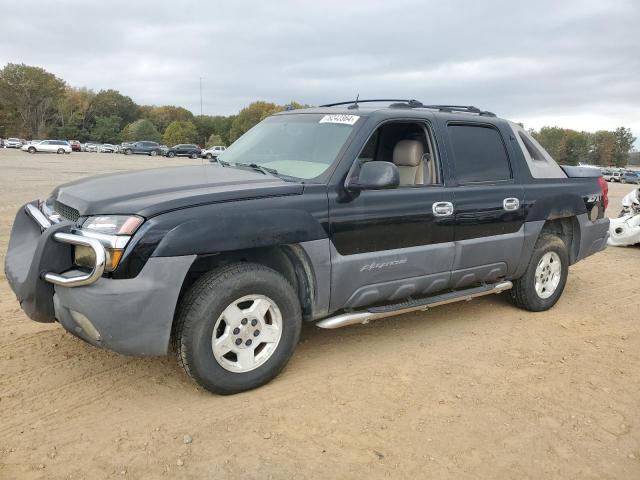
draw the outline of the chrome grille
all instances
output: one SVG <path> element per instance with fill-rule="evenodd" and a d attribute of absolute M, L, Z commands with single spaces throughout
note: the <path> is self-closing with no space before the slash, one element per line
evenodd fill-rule
<path fill-rule="evenodd" d="M 79 217 L 79 213 L 77 209 L 73 208 L 55 200 L 54 199 L 53 206 L 53 210 L 66 220 L 73 221 L 71 222 L 76 222 Z"/>

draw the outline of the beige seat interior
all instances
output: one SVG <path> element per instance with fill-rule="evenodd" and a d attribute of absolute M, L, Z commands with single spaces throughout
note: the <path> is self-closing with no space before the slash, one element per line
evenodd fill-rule
<path fill-rule="evenodd" d="M 398 141 L 393 150 L 393 163 L 398 167 L 400 179 L 400 185 L 415 185 L 424 184 L 424 167 L 423 158 L 425 157 L 423 144 L 416 140 L 410 140 L 407 139 Z"/>

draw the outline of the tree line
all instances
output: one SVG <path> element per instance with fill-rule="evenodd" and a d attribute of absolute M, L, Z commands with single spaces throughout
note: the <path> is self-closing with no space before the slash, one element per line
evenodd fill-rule
<path fill-rule="evenodd" d="M 184 107 L 166 105 L 162 106 L 138 105 L 129 97 L 113 89 L 95 91 L 85 88 L 74 88 L 53 74 L 39 67 L 10 63 L 0 70 L 0 138 L 15 137 L 34 139 L 53 138 L 116 144 L 124 141 L 149 140 L 170 145 L 181 143 L 194 143 L 207 146 L 218 145 L 228 145 L 261 120 L 274 113 L 289 108 L 299 108 L 304 106 L 294 102 L 289 105 L 279 105 L 262 101 L 254 102 L 235 115 L 195 115 Z"/>
<path fill-rule="evenodd" d="M 581 163 L 586 163 L 595 165 L 623 167 L 629 163 L 630 153 L 633 149 L 633 145 L 636 139 L 629 128 L 619 127 L 614 131 L 601 130 L 593 133 L 556 127 L 543 127 L 539 131 L 529 130 L 536 139 L 559 164 L 574 165 Z"/>
<path fill-rule="evenodd" d="M 260 101 L 254 102 L 235 115 L 195 115 L 184 107 L 139 105 L 129 97 L 113 89 L 96 91 L 69 86 L 66 82 L 40 67 L 9 63 L 0 70 L 0 137 L 15 136 L 32 139 L 54 138 L 105 143 L 119 143 L 125 141 L 150 140 L 169 145 L 192 143 L 209 146 L 216 145 L 228 145 L 260 121 L 273 113 L 289 108 L 300 108 L 306 106 L 293 102 L 283 105 Z M 626 164 L 635 139 L 628 128 L 620 127 L 614 131 L 581 132 L 557 127 L 543 127 L 539 131 L 529 130 L 558 163 L 574 165 L 580 162 L 606 166 L 622 166 Z"/>

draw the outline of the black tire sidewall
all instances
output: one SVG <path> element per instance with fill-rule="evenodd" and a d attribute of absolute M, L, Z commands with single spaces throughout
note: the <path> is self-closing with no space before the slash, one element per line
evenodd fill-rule
<path fill-rule="evenodd" d="M 542 311 L 551 308 L 558 300 L 562 294 L 568 277 L 569 260 L 566 246 L 564 242 L 558 237 L 550 235 L 544 235 L 538 243 L 535 248 L 528 268 L 523 279 L 526 283 L 526 294 L 532 310 L 537 311 Z M 545 299 L 539 297 L 535 289 L 535 272 L 541 258 L 550 251 L 554 252 L 559 256 L 561 263 L 561 275 L 560 282 L 552 295 Z"/>
<path fill-rule="evenodd" d="M 196 299 L 189 313 L 189 325 L 180 341 L 185 349 L 190 372 L 199 383 L 210 391 L 224 394 L 233 393 L 257 387 L 267 382 L 277 375 L 287 363 L 297 344 L 301 328 L 301 317 L 299 304 L 291 286 L 276 272 L 265 268 L 254 271 L 246 269 L 228 281 L 223 291 L 217 292 L 206 291 Z M 237 299 L 250 294 L 265 295 L 276 303 L 282 315 L 283 327 L 282 336 L 276 350 L 266 362 L 252 371 L 241 373 L 232 372 L 225 369 L 215 359 L 212 349 L 212 337 L 214 325 L 224 309 Z"/>

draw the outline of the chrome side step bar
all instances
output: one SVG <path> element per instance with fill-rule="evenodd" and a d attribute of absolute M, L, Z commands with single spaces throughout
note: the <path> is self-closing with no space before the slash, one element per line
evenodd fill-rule
<path fill-rule="evenodd" d="M 499 283 L 490 285 L 482 286 L 464 290 L 447 293 L 423 299 L 392 305 L 371 308 L 365 311 L 344 313 L 324 319 L 316 323 L 317 327 L 328 329 L 333 329 L 356 324 L 365 324 L 370 321 L 417 311 L 424 311 L 433 307 L 461 301 L 468 301 L 474 298 L 487 295 L 500 293 L 510 289 L 514 286 L 511 281 L 504 281 Z"/>

